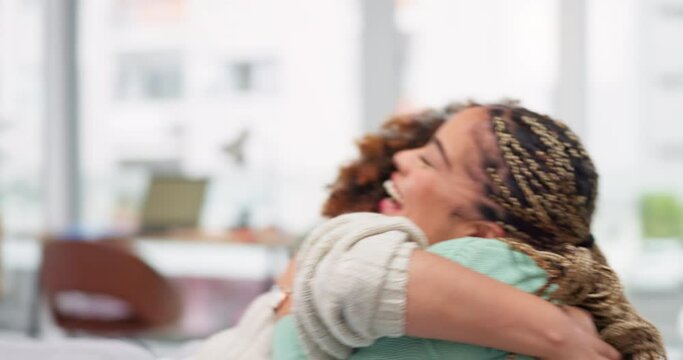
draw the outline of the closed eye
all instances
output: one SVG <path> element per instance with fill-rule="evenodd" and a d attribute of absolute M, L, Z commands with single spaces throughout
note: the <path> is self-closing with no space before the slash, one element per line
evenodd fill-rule
<path fill-rule="evenodd" d="M 421 162 L 425 165 L 430 166 L 428 167 L 433 167 L 433 166 L 425 156 L 421 155 L 420 154 L 419 158 Z"/>

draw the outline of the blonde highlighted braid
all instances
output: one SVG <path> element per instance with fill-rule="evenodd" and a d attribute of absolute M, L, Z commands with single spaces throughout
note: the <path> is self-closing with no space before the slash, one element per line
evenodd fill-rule
<path fill-rule="evenodd" d="M 661 359 L 666 357 L 660 334 L 654 326 L 640 316 L 625 297 L 619 279 L 609 266 L 589 231 L 597 194 L 597 174 L 590 158 L 575 134 L 562 123 L 512 104 L 486 106 L 489 111 L 499 153 L 487 159 L 484 166 L 490 182 L 486 187 L 486 196 L 495 202 L 497 208 L 482 207 L 484 214 L 504 228 L 507 237 L 502 240 L 534 259 L 549 275 L 548 285 L 559 285 L 550 298 L 565 304 L 584 308 L 591 313 L 602 338 L 621 352 L 628 359 Z"/>

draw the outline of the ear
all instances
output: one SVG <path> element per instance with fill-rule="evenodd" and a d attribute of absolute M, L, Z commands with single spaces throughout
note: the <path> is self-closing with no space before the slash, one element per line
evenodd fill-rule
<path fill-rule="evenodd" d="M 496 223 L 489 221 L 477 221 L 471 224 L 473 232 L 472 236 L 484 238 L 497 238 L 504 237 L 505 233 L 504 229 Z"/>

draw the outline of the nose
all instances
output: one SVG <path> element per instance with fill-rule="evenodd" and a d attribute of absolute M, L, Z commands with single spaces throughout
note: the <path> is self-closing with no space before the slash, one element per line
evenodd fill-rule
<path fill-rule="evenodd" d="M 415 158 L 412 155 L 414 150 L 403 150 L 394 154 L 392 159 L 393 163 L 397 169 L 400 173 L 404 173 L 410 168 L 411 158 Z"/>

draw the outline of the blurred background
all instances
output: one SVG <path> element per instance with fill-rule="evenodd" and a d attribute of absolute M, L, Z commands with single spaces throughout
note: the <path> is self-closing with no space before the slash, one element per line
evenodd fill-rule
<path fill-rule="evenodd" d="M 0 336 L 74 336 L 93 329 L 66 323 L 54 313 L 61 311 L 78 317 L 120 315 L 127 305 L 78 291 L 59 295 L 59 286 L 51 283 L 44 244 L 58 239 L 90 244 L 99 239 L 132 253 L 180 295 L 181 310 L 164 330 L 134 333 L 155 349 L 202 337 L 233 324 L 246 302 L 269 287 L 271 278 L 281 270 L 291 245 L 317 222 L 327 188 L 340 164 L 356 155 L 353 140 L 377 127 L 389 114 L 470 99 L 486 102 L 510 97 L 533 109 L 568 122 L 587 144 L 601 174 L 600 201 L 593 233 L 623 280 L 634 305 L 663 332 L 671 358 L 683 358 L 683 52 L 683 0 L 151 0 L 0 0 L 0 188 L 1 256 Z M 104 281 L 86 267 L 68 271 L 92 273 L 96 284 Z"/>

